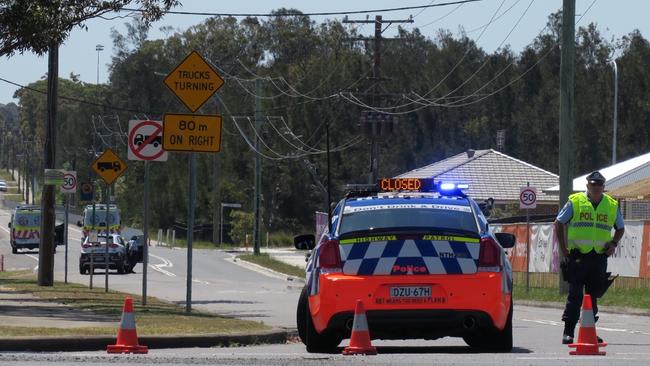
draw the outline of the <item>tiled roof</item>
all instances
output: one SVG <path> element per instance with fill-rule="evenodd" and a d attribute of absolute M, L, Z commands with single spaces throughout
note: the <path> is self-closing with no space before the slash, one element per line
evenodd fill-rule
<path fill-rule="evenodd" d="M 432 177 L 437 180 L 460 182 L 469 184 L 470 188 L 466 191 L 468 195 L 478 201 L 492 197 L 498 202 L 519 202 L 520 188 L 526 186 L 528 181 L 531 187 L 537 188 L 537 201 L 547 203 L 557 203 L 558 196 L 545 194 L 542 189 L 559 184 L 559 176 L 520 160 L 494 150 L 469 150 L 440 161 L 402 174 L 397 177 L 415 177 L 428 178 Z"/>

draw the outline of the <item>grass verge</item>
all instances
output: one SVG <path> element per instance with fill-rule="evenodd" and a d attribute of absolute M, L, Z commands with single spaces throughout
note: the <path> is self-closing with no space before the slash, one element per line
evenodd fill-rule
<path fill-rule="evenodd" d="M 624 307 L 633 308 L 644 310 L 650 310 L 650 290 L 646 289 L 626 289 L 610 288 L 602 298 L 598 299 L 598 304 L 604 306 Z M 516 300 L 523 300 L 547 302 L 555 302 L 563 305 L 566 300 L 566 295 L 560 295 L 557 287 L 553 288 L 547 288 L 531 287 L 527 293 L 525 285 L 521 285 L 515 284 L 513 291 L 513 298 Z"/>
<path fill-rule="evenodd" d="M 201 334 L 228 334 L 232 333 L 267 330 L 271 328 L 261 323 L 220 316 L 215 314 L 194 310 L 189 314 L 185 312 L 186 308 L 151 297 L 147 297 L 147 306 L 141 306 L 141 296 L 129 294 L 133 299 L 138 335 L 178 335 Z M 26 271 L 0 272 L 0 286 L 13 289 L 18 292 L 29 293 L 44 301 L 61 303 L 74 310 L 93 313 L 98 315 L 98 319 L 104 320 L 109 317 L 119 324 L 124 300 L 127 294 L 114 291 L 105 292 L 103 286 L 95 287 L 92 291 L 85 286 L 77 284 L 55 282 L 53 287 L 44 287 L 38 286 L 35 276 L 30 272 Z M 115 335 L 117 330 L 115 324 L 104 327 L 61 328 L 20 327 L 4 326 L 0 325 L 0 334 L 7 336 L 20 336 L 39 335 L 48 336 L 71 335 Z"/>
<path fill-rule="evenodd" d="M 240 255 L 238 258 L 242 260 L 257 264 L 264 267 L 274 270 L 278 272 L 293 276 L 300 277 L 305 277 L 305 269 L 282 262 L 274 259 L 264 252 L 259 255 L 249 254 Z"/>

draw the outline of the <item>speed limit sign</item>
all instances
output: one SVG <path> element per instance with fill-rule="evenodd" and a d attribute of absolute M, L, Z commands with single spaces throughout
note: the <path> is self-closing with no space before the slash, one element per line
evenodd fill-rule
<path fill-rule="evenodd" d="M 61 186 L 61 192 L 64 193 L 76 193 L 77 187 L 77 176 L 76 171 L 64 171 L 63 179 L 63 183 Z"/>
<path fill-rule="evenodd" d="M 535 187 L 521 187 L 520 190 L 519 200 L 520 202 L 520 209 L 525 209 L 536 208 L 536 204 L 537 194 Z"/>

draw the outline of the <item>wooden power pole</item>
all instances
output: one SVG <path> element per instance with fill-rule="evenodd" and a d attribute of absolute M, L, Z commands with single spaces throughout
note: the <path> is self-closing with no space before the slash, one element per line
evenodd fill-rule
<path fill-rule="evenodd" d="M 559 203 L 561 208 L 565 203 L 573 190 L 574 162 L 574 145 L 575 107 L 574 99 L 575 89 L 575 0 L 563 0 L 561 44 L 560 94 L 559 158 L 560 192 Z M 559 283 L 560 293 L 565 295 L 568 291 L 568 285 L 565 281 L 560 270 Z M 562 252 L 558 251 L 561 261 L 563 256 Z M 565 235 L 565 233 L 557 233 L 557 235 Z"/>
<path fill-rule="evenodd" d="M 374 20 L 348 20 L 346 16 L 342 23 L 374 23 L 374 38 L 367 38 L 374 41 L 373 58 L 373 67 L 371 103 L 374 107 L 380 105 L 381 92 L 378 86 L 382 80 L 380 75 L 381 65 L 382 41 L 387 39 L 382 38 L 382 32 L 386 29 L 382 29 L 384 23 L 414 23 L 412 18 L 404 20 L 384 20 L 381 15 L 377 15 Z M 371 142 L 370 168 L 369 183 L 377 182 L 378 178 L 378 141 L 380 134 L 384 129 L 380 128 L 380 123 L 387 123 L 394 124 L 397 119 L 392 116 L 371 111 L 367 111 L 362 115 L 361 122 L 369 125 L 366 130 Z"/>

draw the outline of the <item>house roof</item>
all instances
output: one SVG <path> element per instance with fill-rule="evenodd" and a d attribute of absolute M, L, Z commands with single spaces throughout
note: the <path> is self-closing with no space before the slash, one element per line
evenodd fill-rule
<path fill-rule="evenodd" d="M 438 180 L 460 182 L 469 184 L 468 195 L 477 200 L 483 200 L 492 197 L 498 202 L 519 202 L 520 187 L 525 187 L 529 182 L 531 187 L 537 188 L 537 202 L 557 203 L 557 196 L 544 193 L 541 188 L 559 184 L 559 176 L 535 166 L 492 149 L 486 150 L 469 150 L 434 163 L 402 174 L 397 177 L 434 178 Z"/>
<path fill-rule="evenodd" d="M 600 173 L 607 179 L 606 184 L 606 190 L 612 195 L 618 198 L 635 198 L 650 195 L 650 187 L 648 184 L 650 181 L 650 152 L 610 166 L 599 169 Z M 584 191 L 586 188 L 586 177 L 590 172 L 586 173 L 573 179 L 573 191 Z M 559 184 L 544 190 L 544 191 L 555 195 L 559 194 Z"/>

